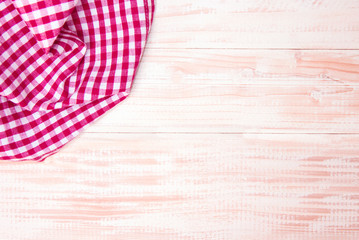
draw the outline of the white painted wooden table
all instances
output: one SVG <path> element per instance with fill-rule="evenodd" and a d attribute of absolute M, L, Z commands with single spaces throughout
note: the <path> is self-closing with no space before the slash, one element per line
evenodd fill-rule
<path fill-rule="evenodd" d="M 157 0 L 157 9 L 150 39 L 130 96 L 57 154 L 40 163 L 32 162 L 0 162 L 0 239 L 52 240 L 93 239 L 116 240 L 120 239 L 149 240 L 299 240 L 359 239 L 359 0 Z"/>

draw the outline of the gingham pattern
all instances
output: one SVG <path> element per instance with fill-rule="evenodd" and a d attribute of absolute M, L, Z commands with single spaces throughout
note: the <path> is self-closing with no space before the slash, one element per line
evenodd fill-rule
<path fill-rule="evenodd" d="M 48 52 L 43 48 L 21 16 L 11 0 L 0 0 L 0 111 L 0 159 L 11 160 L 36 160 L 41 161 L 58 150 L 77 135 L 83 128 L 127 97 L 130 91 L 135 73 L 142 55 L 153 18 L 154 6 L 154 0 L 121 0 L 113 1 L 87 0 L 79 1 L 71 14 L 63 25 L 54 43 Z"/>
<path fill-rule="evenodd" d="M 63 25 L 77 4 L 78 0 L 12 0 L 14 5 L 25 23 L 27 24 L 30 31 L 33 34 L 40 45 L 47 53 L 53 44 L 59 33 Z"/>

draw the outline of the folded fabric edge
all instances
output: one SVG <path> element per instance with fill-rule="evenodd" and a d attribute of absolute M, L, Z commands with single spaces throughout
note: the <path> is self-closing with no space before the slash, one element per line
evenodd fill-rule
<path fill-rule="evenodd" d="M 36 140 L 37 144 L 35 146 L 34 142 L 29 139 L 29 143 L 25 146 L 18 146 L 15 150 L 9 149 L 5 149 L 3 143 L 0 147 L 0 156 L 0 160 L 23 161 L 27 161 L 28 160 L 41 162 L 51 155 L 59 151 L 65 145 L 76 137 L 90 125 L 88 124 L 93 122 L 105 113 L 127 98 L 128 94 L 119 94 L 95 101 L 91 103 L 83 104 L 83 106 L 77 106 L 71 107 L 58 111 L 55 113 L 48 113 L 51 117 L 48 116 L 46 121 L 39 124 L 41 117 L 37 121 L 37 127 L 35 127 L 36 133 L 42 136 L 40 140 Z M 47 132 L 47 128 L 51 123 L 51 118 L 55 118 L 57 121 L 51 124 L 53 129 L 59 129 L 59 133 L 55 134 Z M 41 145 L 45 145 L 45 149 L 49 149 L 49 151 L 36 151 L 41 149 Z M 39 130 L 42 125 L 46 128 L 45 129 Z M 20 137 L 21 133 L 13 136 L 16 137 Z M 29 152 L 34 154 L 23 156 Z M 73 116 L 80 117 L 74 120 Z M 44 138 L 49 138 L 46 143 Z M 8 144 L 16 144 L 16 142 Z M 61 140 L 58 136 L 61 135 Z"/>

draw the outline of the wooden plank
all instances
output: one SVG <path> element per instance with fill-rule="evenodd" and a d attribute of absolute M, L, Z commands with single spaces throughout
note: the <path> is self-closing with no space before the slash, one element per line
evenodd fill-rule
<path fill-rule="evenodd" d="M 318 1 L 308 0 L 300 1 L 296 0 L 278 1 L 256 0 L 198 0 L 194 1 L 190 0 L 156 0 L 157 7 L 152 31 L 148 47 L 153 48 L 276 48 L 285 49 L 292 48 L 319 49 L 357 49 L 359 44 L 359 4 L 357 0 L 348 0 L 342 1 L 334 0 Z"/>
<path fill-rule="evenodd" d="M 345 133 L 359 133 L 359 51 L 315 51 L 229 50 L 155 50 L 146 51 L 130 96 L 126 100 L 89 128 L 86 132 L 230 132 L 258 132 Z"/>
<path fill-rule="evenodd" d="M 59 153 L 42 163 L 24 162 L 17 163 L 1 161 L 0 188 L 1 201 L 0 208 L 0 234 L 3 239 L 23 239 L 25 232 L 27 240 L 56 239 L 117 239 L 181 240 L 200 239 L 266 239 L 270 240 L 293 239 L 321 240 L 334 239 L 357 239 L 359 232 L 359 135 L 300 134 L 94 134 L 87 133 L 82 135 Z"/>
<path fill-rule="evenodd" d="M 159 84 L 168 85 L 179 84 L 191 86 L 195 84 L 199 84 L 203 85 L 208 84 L 224 84 L 241 85 L 246 84 L 305 85 L 312 83 L 319 80 L 328 80 L 334 84 L 359 84 L 359 50 L 257 50 L 215 49 L 146 49 L 146 50 L 139 67 L 135 82 L 139 85 L 150 84 Z"/>

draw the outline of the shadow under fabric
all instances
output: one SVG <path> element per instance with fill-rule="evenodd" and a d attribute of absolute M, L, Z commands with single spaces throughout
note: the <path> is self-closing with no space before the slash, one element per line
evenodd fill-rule
<path fill-rule="evenodd" d="M 152 22 L 154 10 L 154 0 L 25 0 L 0 0 L 0 160 L 34 160 L 41 161 L 55 153 L 63 146 L 79 134 L 83 128 L 127 97 L 130 92 L 135 73 L 143 53 Z"/>

